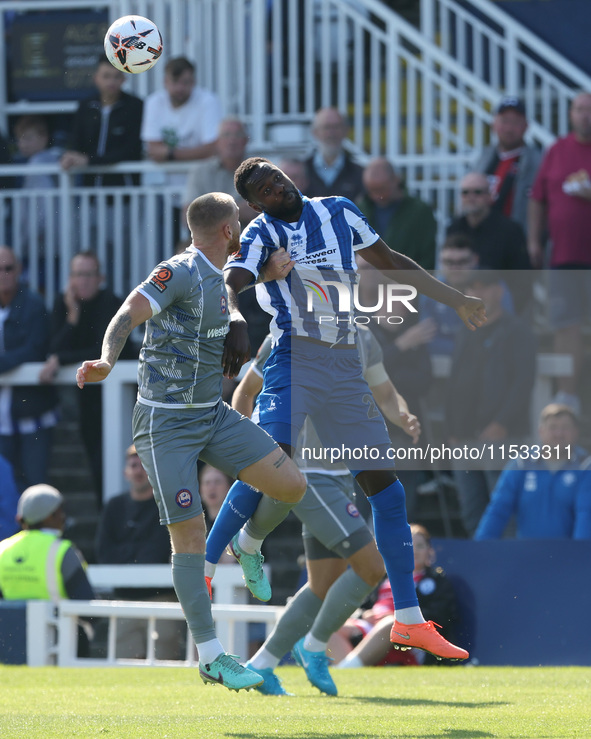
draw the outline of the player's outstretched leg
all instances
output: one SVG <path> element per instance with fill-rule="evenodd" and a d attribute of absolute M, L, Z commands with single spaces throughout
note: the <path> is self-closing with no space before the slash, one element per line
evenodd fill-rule
<path fill-rule="evenodd" d="M 468 652 L 448 642 L 433 626 L 432 622 L 425 622 L 419 607 L 412 575 L 414 564 L 412 537 L 406 516 L 404 488 L 398 479 L 375 493 L 370 489 L 375 482 L 364 472 L 357 479 L 364 490 L 370 488 L 368 496 L 373 511 L 375 536 L 378 549 L 383 558 L 392 589 L 393 598 L 396 607 L 395 620 L 391 635 L 391 641 L 396 648 L 405 648 L 416 647 L 428 652 L 439 658 L 462 660 L 468 658 Z"/>
<path fill-rule="evenodd" d="M 173 523 L 168 525 L 173 550 L 172 559 L 172 577 L 175 590 L 199 654 L 199 672 L 201 679 L 205 682 L 220 684 L 232 690 L 253 688 L 262 682 L 261 677 L 239 664 L 231 655 L 225 654 L 223 646 L 216 636 L 212 613 L 212 608 L 204 576 L 205 555 L 188 549 L 204 549 L 205 541 L 205 526 L 203 516 L 196 516 L 190 519 Z"/>
<path fill-rule="evenodd" d="M 279 664 L 283 656 L 291 651 L 296 641 L 305 635 L 311 627 L 322 605 L 323 601 L 312 592 L 308 582 L 287 602 L 284 612 L 263 645 L 249 661 L 246 667 L 257 672 L 264 680 L 263 684 L 257 687 L 258 691 L 266 695 L 293 695 L 285 691 L 280 679 L 275 675 L 274 670 Z"/>

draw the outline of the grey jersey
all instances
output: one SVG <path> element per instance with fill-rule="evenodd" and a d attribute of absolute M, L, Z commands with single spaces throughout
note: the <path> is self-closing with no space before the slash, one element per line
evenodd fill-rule
<path fill-rule="evenodd" d="M 370 387 L 374 387 L 389 379 L 383 364 L 383 353 L 378 341 L 369 329 L 359 324 L 356 336 L 356 342 L 360 357 L 364 377 Z M 349 473 L 349 469 L 343 464 L 330 464 L 330 462 L 321 463 L 316 460 L 303 459 L 301 453 L 302 447 L 317 449 L 322 446 L 312 422 L 308 417 L 305 422 L 298 440 L 298 447 L 294 458 L 299 468 L 305 473 L 317 472 L 342 475 Z M 259 349 L 252 365 L 252 370 L 261 377 L 263 376 L 263 367 L 273 348 L 273 339 L 270 333 Z M 253 414 L 253 420 L 258 421 L 258 413 Z"/>
<path fill-rule="evenodd" d="M 211 407 L 220 400 L 222 387 L 222 356 L 225 337 L 229 329 L 226 289 L 222 273 L 197 249 L 191 246 L 185 252 L 159 264 L 147 279 L 136 289 L 151 302 L 153 315 L 146 323 L 145 335 L 139 358 L 138 381 L 138 402 L 159 407 Z"/>

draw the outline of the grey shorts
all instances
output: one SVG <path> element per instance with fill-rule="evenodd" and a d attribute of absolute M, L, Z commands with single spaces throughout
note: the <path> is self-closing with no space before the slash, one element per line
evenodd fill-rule
<path fill-rule="evenodd" d="M 307 559 L 348 558 L 372 540 L 372 535 L 365 521 L 354 504 L 355 485 L 352 475 L 332 475 L 316 473 L 306 473 L 308 486 L 304 496 L 293 510 L 303 525 L 302 532 Z"/>
<path fill-rule="evenodd" d="M 203 509 L 200 501 L 197 472 L 198 458 L 221 470 L 233 478 L 237 478 L 242 469 L 259 461 L 278 448 L 276 442 L 264 431 L 221 400 L 215 407 L 201 409 L 188 408 L 166 409 L 136 403 L 132 420 L 133 436 L 137 451 L 154 490 L 154 496 L 159 508 L 161 525 L 178 522 L 200 515 Z"/>

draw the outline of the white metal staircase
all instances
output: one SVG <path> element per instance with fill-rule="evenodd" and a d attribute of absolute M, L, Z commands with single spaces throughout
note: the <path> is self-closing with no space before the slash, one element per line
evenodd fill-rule
<path fill-rule="evenodd" d="M 404 174 L 410 189 L 434 206 L 441 227 L 454 205 L 456 184 L 478 149 L 489 142 L 493 109 L 503 93 L 519 94 L 525 99 L 530 121 L 528 137 L 544 147 L 568 130 L 568 103 L 577 89 L 591 90 L 591 79 L 488 0 L 420 0 L 421 17 L 419 30 L 376 0 L 129 0 L 10 0 L 0 3 L 0 125 L 6 132 L 8 119 L 24 113 L 63 113 L 76 109 L 74 101 L 7 101 L 5 38 L 6 13 L 109 7 L 110 19 L 133 13 L 153 18 L 164 36 L 164 54 L 158 65 L 147 73 L 130 76 L 128 88 L 142 97 L 162 86 L 164 65 L 169 57 L 184 55 L 197 62 L 198 83 L 220 93 L 227 114 L 241 116 L 250 126 L 252 151 L 272 153 L 290 144 L 305 147 L 309 142 L 307 129 L 317 107 L 333 105 L 348 113 L 351 122 L 350 147 L 361 159 L 380 154 L 388 156 Z M 70 228 L 55 239 L 65 257 L 80 239 Z M 65 177 L 60 177 L 60 198 L 74 197 Z M 5 193 L 3 198 L 23 198 L 26 192 Z M 0 232 L 0 237 L 11 243 L 13 234 Z M 86 197 L 86 188 L 77 188 L 75 196 Z M 105 189 L 103 194 L 121 198 L 122 194 Z"/>

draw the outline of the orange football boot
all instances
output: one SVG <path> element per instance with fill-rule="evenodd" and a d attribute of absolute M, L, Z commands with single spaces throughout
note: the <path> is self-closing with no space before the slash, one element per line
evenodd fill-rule
<path fill-rule="evenodd" d="M 417 648 L 434 655 L 437 659 L 464 660 L 469 657 L 469 653 L 465 650 L 450 643 L 434 627 L 439 625 L 431 621 L 409 625 L 395 621 L 391 629 L 390 640 L 395 649 L 405 650 L 412 648 Z"/>

